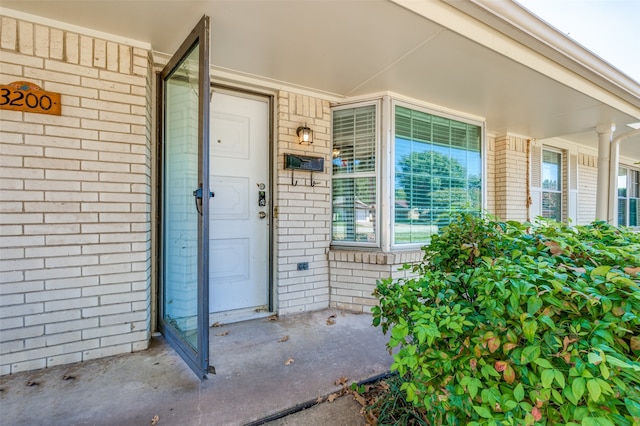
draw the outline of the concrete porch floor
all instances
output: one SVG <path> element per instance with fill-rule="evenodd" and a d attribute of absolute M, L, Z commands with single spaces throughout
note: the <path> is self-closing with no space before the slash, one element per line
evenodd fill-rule
<path fill-rule="evenodd" d="M 201 382 L 162 338 L 154 338 L 149 350 L 114 357 L 0 377 L 0 425 L 150 425 L 155 415 L 159 418 L 158 425 L 244 425 L 287 410 L 339 390 L 334 381 L 344 376 L 348 377 L 348 383 L 361 381 L 388 372 L 392 359 L 385 347 L 386 339 L 379 328 L 371 326 L 371 316 L 335 310 L 325 310 L 316 312 L 285 316 L 275 321 L 260 319 L 210 328 L 210 358 L 218 373 Z M 335 314 L 335 324 L 329 326 L 326 319 Z M 342 424 L 336 418 L 330 424 Z M 294 362 L 285 365 L 291 357 Z M 286 335 L 288 340 L 279 342 Z M 38 384 L 29 386 L 30 381 Z"/>

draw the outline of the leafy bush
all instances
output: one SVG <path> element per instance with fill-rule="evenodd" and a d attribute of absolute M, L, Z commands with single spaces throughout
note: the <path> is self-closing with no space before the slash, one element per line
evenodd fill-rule
<path fill-rule="evenodd" d="M 573 228 L 553 222 L 544 223 L 538 227 L 514 222 L 500 222 L 466 215 L 450 225 L 425 248 L 424 262 L 404 268 L 414 270 L 415 278 L 381 281 L 374 294 L 379 298 L 379 306 L 373 308 L 373 324 L 390 333 L 389 349 L 399 347 L 392 367 L 404 380 L 402 387 L 408 401 L 425 411 L 431 424 L 510 425 L 640 425 L 640 235 L 599 222 Z"/>

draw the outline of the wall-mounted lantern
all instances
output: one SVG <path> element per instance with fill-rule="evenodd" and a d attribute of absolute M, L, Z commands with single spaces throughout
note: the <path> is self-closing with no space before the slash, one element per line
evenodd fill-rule
<path fill-rule="evenodd" d="M 313 143 L 313 132 L 309 127 L 308 128 L 306 122 L 304 125 L 297 128 L 296 133 L 299 139 L 299 144 L 309 145 Z"/>

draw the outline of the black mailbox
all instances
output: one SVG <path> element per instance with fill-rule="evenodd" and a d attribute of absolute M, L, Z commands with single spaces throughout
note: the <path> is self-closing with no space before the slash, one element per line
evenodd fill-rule
<path fill-rule="evenodd" d="M 315 157 L 292 154 L 285 154 L 285 168 L 287 169 L 300 170 L 321 172 L 324 171 L 324 157 Z"/>

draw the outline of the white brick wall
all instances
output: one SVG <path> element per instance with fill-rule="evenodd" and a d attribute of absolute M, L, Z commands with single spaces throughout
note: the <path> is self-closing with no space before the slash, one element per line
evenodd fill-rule
<path fill-rule="evenodd" d="M 494 213 L 502 220 L 509 220 L 526 221 L 528 216 L 527 195 L 527 180 L 526 175 L 528 158 L 527 157 L 527 140 L 522 138 L 509 135 L 505 135 L 495 138 L 495 144 L 494 165 L 488 169 L 493 168 L 494 178 L 493 182 L 495 194 L 492 199 L 495 207 Z"/>
<path fill-rule="evenodd" d="M 277 156 L 277 199 L 278 215 L 275 232 L 277 258 L 275 267 L 276 271 L 278 310 L 281 314 L 321 309 L 329 306 L 329 269 L 327 255 L 329 250 L 331 225 L 330 174 L 331 167 L 330 106 L 328 101 L 298 94 L 280 91 L 278 95 L 278 110 L 277 127 L 278 133 Z M 291 185 L 291 170 L 284 170 L 284 153 L 324 157 L 325 172 L 313 172 L 313 179 L 316 185 L 311 186 L 311 172 L 295 171 L 296 186 Z M 312 145 L 299 145 L 295 130 L 306 122 L 314 132 L 314 141 Z M 309 262 L 309 271 L 296 271 L 299 262 Z"/>
<path fill-rule="evenodd" d="M 408 263 L 416 263 L 422 260 L 424 253 L 420 250 L 389 253 L 353 250 L 333 250 L 329 252 L 330 282 L 330 306 L 346 310 L 370 313 L 371 307 L 377 305 L 377 300 L 372 294 L 377 286 L 377 281 L 391 277 L 395 279 L 408 276 L 411 271 L 399 270 L 402 265 Z"/>
<path fill-rule="evenodd" d="M 146 348 L 149 336 L 150 296 L 151 93 L 149 51 L 2 16 L 0 35 L 0 84 L 22 80 L 33 82 L 47 90 L 61 93 L 62 116 L 54 116 L 1 110 L 0 115 L 0 232 L 0 356 L 0 375 L 83 360 Z"/>

